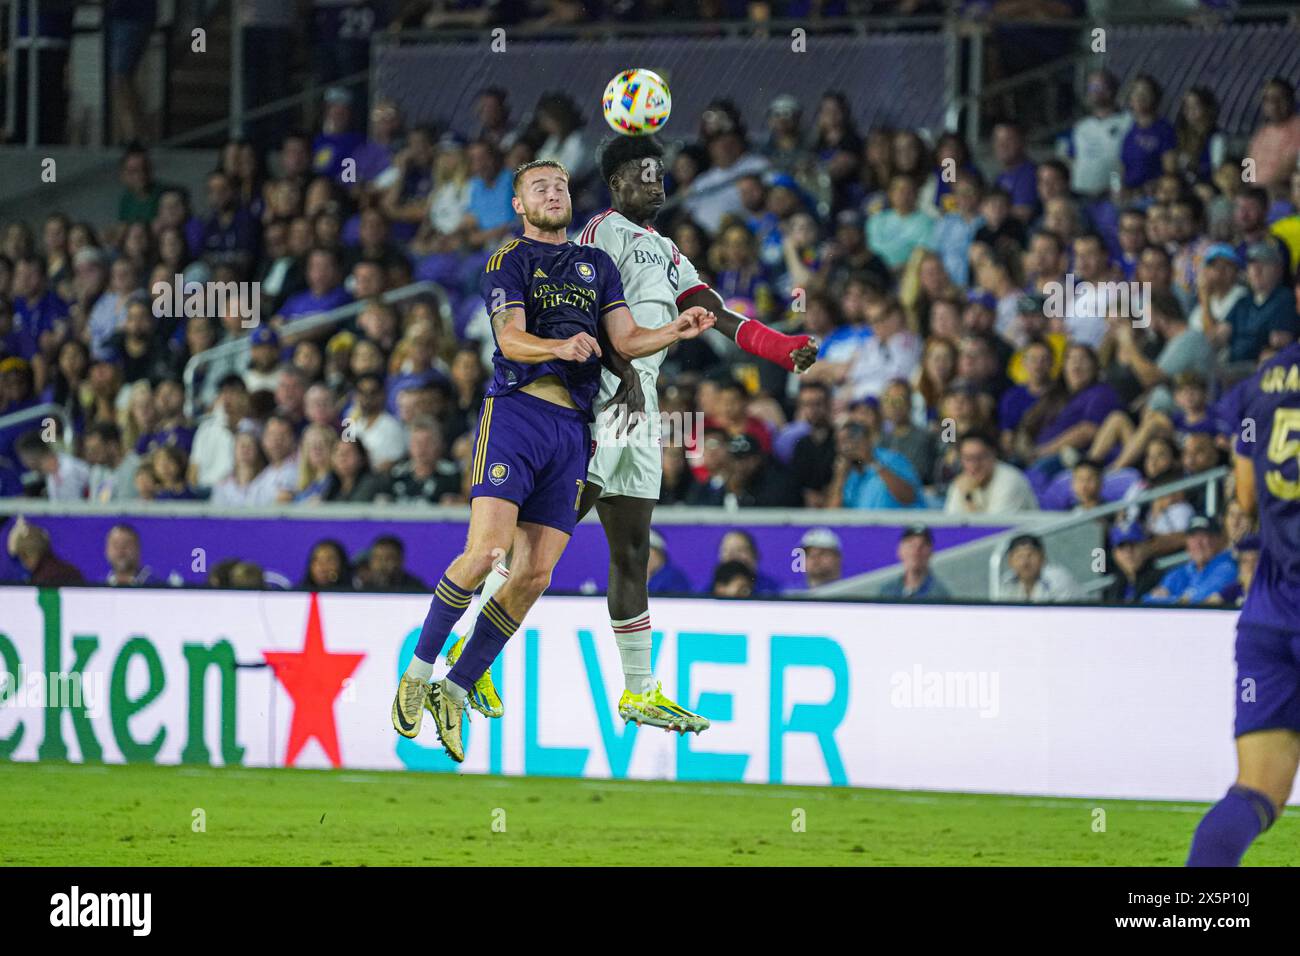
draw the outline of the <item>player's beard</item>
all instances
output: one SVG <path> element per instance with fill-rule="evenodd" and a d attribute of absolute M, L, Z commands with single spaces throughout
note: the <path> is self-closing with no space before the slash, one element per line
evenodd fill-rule
<path fill-rule="evenodd" d="M 572 220 L 572 206 L 568 206 L 563 212 L 555 213 L 548 213 L 544 210 L 539 210 L 535 212 L 525 212 L 525 217 L 528 223 L 539 230 L 552 231 L 567 228 Z"/>

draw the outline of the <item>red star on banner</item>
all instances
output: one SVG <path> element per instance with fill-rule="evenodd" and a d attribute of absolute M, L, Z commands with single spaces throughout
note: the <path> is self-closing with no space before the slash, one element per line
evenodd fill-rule
<path fill-rule="evenodd" d="M 319 741 L 334 767 L 340 767 L 341 761 L 333 705 L 342 688 L 343 682 L 355 671 L 365 654 L 331 654 L 325 650 L 317 594 L 312 592 L 304 646 L 300 652 L 264 652 L 264 657 L 293 701 L 294 707 L 284 765 L 291 766 L 307 742 L 314 737 Z"/>

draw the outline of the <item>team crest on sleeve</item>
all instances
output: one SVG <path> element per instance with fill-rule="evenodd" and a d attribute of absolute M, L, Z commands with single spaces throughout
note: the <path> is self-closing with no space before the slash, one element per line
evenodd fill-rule
<path fill-rule="evenodd" d="M 575 265 L 576 272 L 580 278 L 589 283 L 593 281 L 595 274 L 595 270 L 592 265 L 586 262 L 577 262 Z"/>
<path fill-rule="evenodd" d="M 488 475 L 490 482 L 497 487 L 507 480 L 509 473 L 509 465 L 502 463 L 495 463 L 490 466 Z"/>

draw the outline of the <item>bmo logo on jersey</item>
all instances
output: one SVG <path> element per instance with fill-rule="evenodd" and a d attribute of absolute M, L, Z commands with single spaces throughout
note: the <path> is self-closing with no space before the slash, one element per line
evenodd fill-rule
<path fill-rule="evenodd" d="M 633 263 L 637 265 L 654 265 L 665 269 L 667 278 L 674 290 L 678 288 L 679 278 L 679 272 L 676 264 L 670 261 L 664 256 L 645 249 L 632 249 Z"/>

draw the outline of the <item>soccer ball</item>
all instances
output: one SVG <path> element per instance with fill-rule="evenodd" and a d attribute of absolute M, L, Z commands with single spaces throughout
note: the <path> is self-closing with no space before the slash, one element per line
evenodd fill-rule
<path fill-rule="evenodd" d="M 671 95 L 667 83 L 654 72 L 643 69 L 631 69 L 620 72 L 608 84 L 601 99 L 604 117 L 611 128 L 620 134 L 636 136 L 654 133 L 664 126 L 669 117 L 671 109 Z"/>

